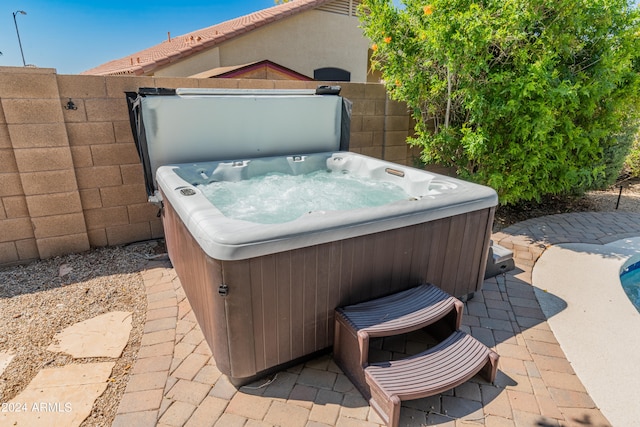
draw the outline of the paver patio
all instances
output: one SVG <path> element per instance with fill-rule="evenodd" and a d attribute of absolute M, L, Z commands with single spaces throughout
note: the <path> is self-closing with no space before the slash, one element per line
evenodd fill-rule
<path fill-rule="evenodd" d="M 482 291 L 466 304 L 462 328 L 501 354 L 497 380 L 492 386 L 477 377 L 447 393 L 403 403 L 400 426 L 442 425 L 529 426 L 601 426 L 610 424 L 597 408 L 571 367 L 548 325 L 531 287 L 531 272 L 535 261 L 548 245 L 569 242 L 606 243 L 626 237 L 640 235 L 640 213 L 598 213 L 565 214 L 534 219 L 510 226 L 492 237 L 495 242 L 513 250 L 517 268 L 505 276 L 485 280 Z M 328 355 L 321 357 L 279 373 L 270 384 L 265 380 L 237 390 L 217 369 L 178 278 L 169 263 L 151 262 L 143 273 L 148 297 L 147 319 L 141 347 L 113 426 L 284 426 L 318 427 L 323 426 L 380 426 L 381 421 Z"/>

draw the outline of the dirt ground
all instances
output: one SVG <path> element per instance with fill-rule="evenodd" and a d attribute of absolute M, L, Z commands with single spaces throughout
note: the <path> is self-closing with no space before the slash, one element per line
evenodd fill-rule
<path fill-rule="evenodd" d="M 17 396 L 41 369 L 65 366 L 70 364 L 114 361 L 115 365 L 105 391 L 97 400 L 89 417 L 82 423 L 82 427 L 94 427 L 111 425 L 139 349 L 146 315 L 146 300 L 144 284 L 140 272 L 146 257 L 154 254 L 155 241 L 141 244 L 97 249 L 83 253 L 61 256 L 24 265 L 0 269 L 0 352 L 15 355 L 0 377 L 0 403 L 5 403 Z M 132 328 L 127 345 L 119 359 L 103 358 L 85 358 L 75 359 L 63 353 L 50 352 L 47 348 L 54 340 L 55 334 L 76 323 L 112 311 L 127 311 L 133 313 Z"/>

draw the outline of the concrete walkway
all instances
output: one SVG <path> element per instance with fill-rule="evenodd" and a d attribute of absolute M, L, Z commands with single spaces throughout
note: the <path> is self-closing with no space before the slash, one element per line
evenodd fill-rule
<path fill-rule="evenodd" d="M 529 220 L 512 226 L 493 236 L 494 241 L 514 250 L 518 269 L 507 276 L 486 280 L 482 290 L 466 305 L 463 328 L 502 355 L 495 385 L 488 384 L 477 377 L 449 392 L 429 398 L 406 402 L 401 411 L 401 426 L 441 425 L 446 426 L 478 425 L 493 426 L 599 426 L 610 425 L 589 396 L 550 329 L 531 286 L 531 272 L 535 261 L 548 246 L 559 243 L 574 242 L 601 244 L 640 234 L 640 214 L 618 213 L 576 213 Z M 380 420 L 327 355 L 280 373 L 272 383 L 259 388 L 260 383 L 236 390 L 217 369 L 174 271 L 167 263 L 150 263 L 143 273 L 148 297 L 147 317 L 141 347 L 113 426 L 281 426 L 285 427 L 356 426 L 380 426 Z"/>
<path fill-rule="evenodd" d="M 546 250 L 535 265 L 532 277 L 537 298 L 553 332 L 577 374 L 602 412 L 614 426 L 640 427 L 640 372 L 634 368 L 640 361 L 640 314 L 625 293 L 620 280 L 620 275 L 624 267 L 640 261 L 640 249 L 633 249 L 634 245 L 640 248 L 640 236 L 602 245 L 578 243 L 557 244 Z"/>

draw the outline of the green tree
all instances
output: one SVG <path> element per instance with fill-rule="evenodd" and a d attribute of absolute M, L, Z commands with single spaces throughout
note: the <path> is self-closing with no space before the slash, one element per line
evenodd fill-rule
<path fill-rule="evenodd" d="M 631 175 L 631 176 L 640 178 L 640 132 L 636 136 L 631 148 L 630 152 L 625 161 L 625 167 Z"/>
<path fill-rule="evenodd" d="M 402 8 L 396 8 L 391 0 L 363 0 L 360 14 L 364 32 L 373 42 L 372 67 L 380 69 L 390 97 L 407 102 L 416 119 L 416 136 L 408 142 L 422 147 L 422 161 L 456 167 L 462 177 L 489 185 L 496 189 L 503 204 L 535 199 L 547 194 L 578 192 L 604 184 L 617 177 L 639 123 L 640 53 L 640 25 L 638 9 L 626 0 L 432 0 L 427 5 L 424 1 L 404 0 Z"/>

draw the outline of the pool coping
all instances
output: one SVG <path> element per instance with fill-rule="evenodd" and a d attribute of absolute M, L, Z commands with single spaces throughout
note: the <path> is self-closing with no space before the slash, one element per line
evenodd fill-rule
<path fill-rule="evenodd" d="M 614 425 L 635 426 L 640 425 L 640 389 L 636 386 L 640 381 L 640 375 L 635 369 L 624 369 L 625 364 L 637 359 L 640 352 L 640 341 L 634 331 L 640 331 L 640 314 L 624 292 L 620 280 L 620 275 L 625 266 L 640 259 L 640 250 L 629 248 L 634 240 L 640 242 L 640 237 L 623 239 L 603 245 L 576 243 L 559 244 L 547 249 L 537 262 L 532 277 L 537 297 L 549 324 L 570 362 L 591 396 L 604 414 Z"/>

